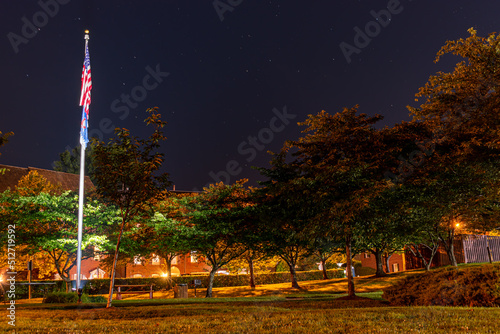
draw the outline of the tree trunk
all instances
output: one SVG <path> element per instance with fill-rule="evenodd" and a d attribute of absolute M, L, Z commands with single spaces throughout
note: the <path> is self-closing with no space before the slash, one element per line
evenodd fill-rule
<path fill-rule="evenodd" d="M 219 269 L 214 266 L 212 270 L 210 271 L 209 278 L 209 282 L 207 288 L 206 294 L 206 298 L 211 298 L 212 296 L 213 283 L 216 271 Z"/>
<path fill-rule="evenodd" d="M 408 248 L 413 255 L 414 256 L 420 259 L 423 263 L 426 271 L 429 271 L 432 265 L 432 262 L 434 257 L 437 252 L 439 245 L 439 241 L 435 242 L 433 241 L 432 247 L 426 244 L 422 244 L 418 245 L 413 243 L 409 244 Z M 431 254 L 429 259 L 427 260 L 423 255 L 420 250 L 420 245 L 430 250 Z"/>
<path fill-rule="evenodd" d="M 167 270 L 167 277 L 170 282 L 172 276 L 171 273 L 171 267 L 172 267 L 171 265 L 172 259 L 168 260 L 166 260 Z"/>
<path fill-rule="evenodd" d="M 428 245 L 424 245 L 424 247 L 426 247 L 431 251 L 431 255 L 427 263 L 426 264 L 426 271 L 429 271 L 432 264 L 433 259 L 435 255 L 436 254 L 439 247 L 439 243 L 437 242 L 433 244 L 433 247 L 429 247 Z"/>
<path fill-rule="evenodd" d="M 445 247 L 446 249 L 447 254 L 449 258 L 450 262 L 451 265 L 457 267 L 458 265 L 455 256 L 454 252 L 454 248 L 453 241 L 451 241 L 448 247 Z"/>
<path fill-rule="evenodd" d="M 299 289 L 300 289 L 300 285 L 299 287 L 298 283 L 295 268 L 294 264 L 292 263 L 293 264 L 289 264 L 289 268 L 291 276 L 292 288 Z"/>
<path fill-rule="evenodd" d="M 111 306 L 113 296 L 114 284 L 115 276 L 116 272 L 116 268 L 119 252 L 119 248 L 124 227 L 125 223 L 125 219 L 122 219 L 122 222 L 119 234 L 115 251 L 115 254 L 113 262 L 112 270 L 110 276 L 110 287 L 107 305 L 106 304 L 106 308 L 110 308 Z"/>
<path fill-rule="evenodd" d="M 320 261 L 321 261 L 323 277 L 324 280 L 327 280 L 328 279 L 326 267 L 326 260 L 322 257 Z"/>
<path fill-rule="evenodd" d="M 346 272 L 348 288 L 348 296 L 351 297 L 355 297 L 355 291 L 354 280 L 352 275 L 352 271 L 351 266 L 352 268 L 351 247 L 351 237 L 350 235 L 346 235 L 346 258 L 347 263 Z"/>
<path fill-rule="evenodd" d="M 453 244 L 455 232 L 454 228 L 452 228 L 448 231 L 448 235 L 446 239 L 442 237 L 440 237 L 441 241 L 442 241 L 448 256 L 451 265 L 457 267 L 457 263 L 454 252 L 454 244 Z"/>
<path fill-rule="evenodd" d="M 430 270 L 432 263 L 433 258 L 436 253 L 435 252 L 433 253 L 432 254 L 428 262 L 426 264 L 425 262 L 425 267 L 426 271 L 430 271 Z"/>
<path fill-rule="evenodd" d="M 430 266 L 432 261 L 432 256 L 429 262 L 428 262 L 420 251 L 419 246 L 419 245 L 414 244 L 410 244 L 408 247 L 408 248 L 412 254 L 414 256 L 420 259 L 423 263 L 425 267 L 426 271 L 428 271 L 430 270 Z M 414 247 L 415 249 L 415 250 L 413 249 Z"/>
<path fill-rule="evenodd" d="M 250 285 L 251 289 L 255 289 L 255 283 L 254 270 L 253 259 L 250 257 L 247 258 L 247 259 L 249 267 L 250 277 Z"/>
<path fill-rule="evenodd" d="M 172 282 L 171 275 L 172 262 L 173 258 L 171 255 L 167 255 L 165 258 L 165 265 L 167 273 L 167 280 L 166 278 L 167 284 L 167 290 L 170 290 L 173 286 Z"/>
<path fill-rule="evenodd" d="M 374 248 L 376 249 L 370 251 L 374 254 L 376 262 L 376 271 L 375 276 L 378 277 L 383 277 L 387 275 L 383 268 L 382 253 L 378 248 Z"/>
<path fill-rule="evenodd" d="M 386 258 L 386 272 L 389 273 L 390 273 L 390 266 L 389 262 L 391 257 L 392 257 L 393 254 L 388 255 L 387 253 Z"/>

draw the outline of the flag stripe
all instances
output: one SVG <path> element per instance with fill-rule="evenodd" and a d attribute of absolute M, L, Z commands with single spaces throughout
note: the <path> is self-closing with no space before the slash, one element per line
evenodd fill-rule
<path fill-rule="evenodd" d="M 88 43 L 86 43 L 85 50 L 85 57 L 83 65 L 81 83 L 82 81 L 80 102 L 80 106 L 83 106 L 82 115 L 80 137 L 80 142 L 85 149 L 88 142 L 88 128 L 89 110 L 89 106 L 91 102 L 91 92 L 92 86 L 91 75 L 90 60 L 88 47 Z"/>

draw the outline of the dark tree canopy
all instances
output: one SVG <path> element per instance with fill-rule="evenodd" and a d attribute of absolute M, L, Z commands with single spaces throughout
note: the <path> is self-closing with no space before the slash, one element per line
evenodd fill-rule
<path fill-rule="evenodd" d="M 15 134 L 12 132 L 5 133 L 5 134 L 0 131 L 0 147 L 8 143 L 8 138 L 13 135 Z M 1 156 L 1 152 L 0 154 Z"/>
<path fill-rule="evenodd" d="M 62 153 L 59 154 L 59 160 L 55 161 L 53 165 L 54 170 L 67 173 L 76 174 L 80 174 L 80 163 L 81 159 L 80 155 L 81 147 L 77 146 L 70 151 L 66 150 Z M 94 175 L 95 171 L 94 164 L 94 146 L 92 142 L 89 146 L 88 144 L 85 153 L 85 175 L 91 179 L 94 184 L 95 182 Z"/>

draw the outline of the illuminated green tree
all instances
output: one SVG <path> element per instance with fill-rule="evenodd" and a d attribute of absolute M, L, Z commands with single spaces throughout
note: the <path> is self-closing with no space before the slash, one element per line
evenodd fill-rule
<path fill-rule="evenodd" d="M 21 246 L 19 254 L 32 255 L 43 252 L 46 264 L 50 262 L 49 267 L 55 269 L 62 279 L 68 282 L 72 281 L 68 272 L 76 265 L 77 247 L 77 234 L 78 222 L 77 218 L 78 206 L 78 195 L 68 192 L 58 195 L 44 192 L 23 196 L 13 192 L 7 191 L 0 195 L 1 208 L 0 213 L 0 229 L 5 232 L 9 224 L 15 224 L 16 238 L 16 243 Z M 108 241 L 104 231 L 107 224 L 111 224 L 117 217 L 117 211 L 111 207 L 104 206 L 95 199 L 88 199 L 84 209 L 84 225 L 82 247 L 82 260 L 89 258 L 94 256 L 94 245 L 103 249 Z M 49 268 L 42 268 L 46 271 Z"/>
<path fill-rule="evenodd" d="M 184 203 L 185 209 L 185 223 L 192 231 L 190 241 L 192 250 L 196 250 L 211 267 L 207 289 L 206 297 L 212 297 L 213 280 L 217 271 L 230 262 L 239 257 L 248 250 L 248 246 L 244 243 L 245 237 L 253 232 L 250 227 L 242 210 L 248 204 L 248 191 L 242 186 L 247 180 L 241 180 L 232 185 L 225 185 L 221 183 L 205 188 L 205 192 L 187 199 Z"/>

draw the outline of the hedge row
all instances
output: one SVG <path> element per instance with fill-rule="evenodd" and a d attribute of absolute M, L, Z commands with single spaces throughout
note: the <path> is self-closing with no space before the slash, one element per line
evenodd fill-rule
<path fill-rule="evenodd" d="M 387 299 L 393 305 L 420 306 L 438 305 L 447 306 L 500 306 L 500 263 L 469 267 L 460 267 L 456 268 L 452 267 L 438 268 L 422 274 L 411 276 L 384 290 L 383 298 Z"/>
<path fill-rule="evenodd" d="M 201 285 L 196 286 L 200 288 L 207 288 L 209 279 L 208 275 L 187 275 L 185 276 L 176 276 L 169 280 L 165 278 L 119 278 L 115 279 L 115 285 L 146 285 L 153 284 L 153 290 L 157 291 L 169 289 L 177 284 L 188 284 L 189 288 L 194 287 L 193 280 L 199 280 Z M 214 279 L 213 287 L 249 286 L 249 274 L 240 274 L 238 275 L 217 275 Z M 283 283 L 291 282 L 290 273 L 284 272 L 279 273 L 255 274 L 255 281 L 256 285 Z M 92 279 L 94 280 L 83 281 L 85 285 L 83 291 L 84 293 L 93 294 L 103 294 L 109 292 L 109 279 Z M 309 271 L 297 272 L 297 281 L 319 280 L 323 278 L 322 271 L 314 270 L 316 271 Z M 327 270 L 328 278 L 344 278 L 344 272 L 340 269 L 333 269 Z"/>
<path fill-rule="evenodd" d="M 78 296 L 76 293 L 56 292 L 49 292 L 43 299 L 43 303 L 78 303 Z M 82 294 L 81 299 L 82 303 L 103 303 L 108 302 L 106 298 L 102 296 L 90 296 L 86 294 Z"/>
<path fill-rule="evenodd" d="M 157 291 L 169 289 L 177 284 L 188 284 L 189 287 L 194 287 L 193 282 L 196 278 L 202 284 L 196 287 L 207 288 L 209 278 L 208 275 L 188 275 L 174 277 L 170 280 L 163 278 L 119 278 L 115 279 L 115 285 L 146 285 L 153 284 L 153 289 Z M 249 286 L 249 274 L 240 274 L 238 275 L 215 275 L 213 287 Z M 83 289 L 83 293 L 91 295 L 109 293 L 109 278 L 103 279 L 82 280 Z M 256 285 L 283 283 L 291 282 L 290 272 L 276 272 L 278 273 L 259 274 L 255 274 L 255 281 Z M 32 286 L 32 298 L 44 297 L 49 293 L 66 291 L 66 283 L 60 280 L 58 281 L 43 281 L 46 282 L 55 282 L 55 285 L 50 285 Z M 297 272 L 297 281 L 320 280 L 323 278 L 322 271 L 314 270 L 316 271 L 307 271 Z M 16 299 L 23 299 L 28 298 L 28 285 L 16 285 Z M 332 269 L 327 271 L 328 278 L 344 278 L 344 271 L 341 269 Z"/>

